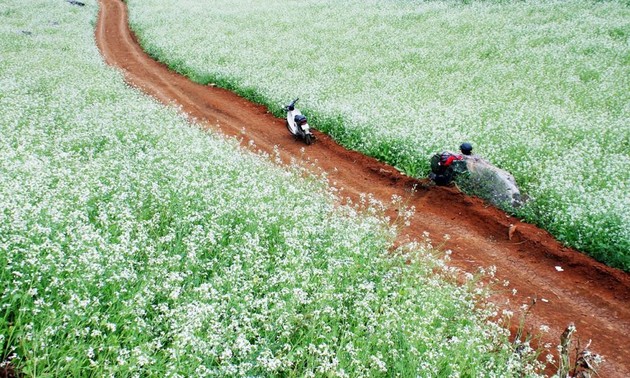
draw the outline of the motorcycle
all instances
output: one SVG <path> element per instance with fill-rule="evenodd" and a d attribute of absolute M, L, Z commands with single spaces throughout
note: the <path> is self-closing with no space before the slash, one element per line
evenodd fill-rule
<path fill-rule="evenodd" d="M 295 108 L 295 105 L 299 98 L 297 98 L 284 108 L 287 112 L 286 123 L 287 128 L 292 135 L 293 135 L 295 139 L 302 139 L 307 145 L 311 145 L 315 140 L 315 136 L 311 132 L 306 117 L 301 113 L 299 109 Z"/>

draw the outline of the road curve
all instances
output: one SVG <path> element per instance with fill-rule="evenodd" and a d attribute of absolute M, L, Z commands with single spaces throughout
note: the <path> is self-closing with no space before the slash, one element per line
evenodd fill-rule
<path fill-rule="evenodd" d="M 344 149 L 327 136 L 315 131 L 318 141 L 309 147 L 291 138 L 284 125 L 284 120 L 273 117 L 264 107 L 249 102 L 224 89 L 196 84 L 153 60 L 144 52 L 129 29 L 125 4 L 120 0 L 100 0 L 100 10 L 95 34 L 98 47 L 107 63 L 120 69 L 129 83 L 164 103 L 177 105 L 204 126 L 227 135 L 241 137 L 243 145 L 253 141 L 257 148 L 274 156 L 275 147 L 285 164 L 295 159 L 310 162 L 309 166 L 318 173 L 325 172 L 331 184 L 340 189 L 342 195 L 357 200 L 362 193 L 371 194 L 378 199 L 388 203 L 394 194 L 403 197 L 408 205 L 416 208 L 410 226 L 401 231 L 412 240 L 423 240 L 423 233 L 428 231 L 433 240 L 451 250 L 451 264 L 473 273 L 481 267 L 496 266 L 498 279 L 510 281 L 509 290 L 493 295 L 493 300 L 503 308 L 519 313 L 520 306 L 538 299 L 527 318 L 527 327 L 535 332 L 543 324 L 551 328 L 544 340 L 557 345 L 562 332 L 570 322 L 574 322 L 583 345 L 591 338 L 591 350 L 604 356 L 606 360 L 600 371 L 600 377 L 630 377 L 630 275 L 603 265 L 572 249 L 564 247 L 545 231 L 515 219 L 475 198 L 463 195 L 454 188 L 434 187 L 403 175 L 393 168 L 356 152 Z M 517 225 L 511 239 L 507 237 L 510 224 Z M 517 294 L 513 295 L 510 289 L 517 289 Z M 561 266 L 564 271 L 558 271 L 555 266 Z"/>

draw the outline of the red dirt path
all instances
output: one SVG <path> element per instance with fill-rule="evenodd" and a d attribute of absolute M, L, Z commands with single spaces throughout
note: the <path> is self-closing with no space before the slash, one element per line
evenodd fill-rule
<path fill-rule="evenodd" d="M 258 149 L 271 153 L 276 145 L 283 160 L 288 163 L 292 158 L 314 162 L 313 166 L 326 172 L 331 183 L 341 190 L 341 194 L 356 200 L 361 193 L 370 193 L 387 204 L 394 194 L 404 198 L 417 209 L 410 226 L 402 231 L 413 240 L 423 240 L 422 232 L 427 231 L 435 243 L 445 242 L 444 246 L 452 251 L 451 264 L 473 273 L 481 267 L 496 266 L 498 279 L 510 281 L 509 289 L 494 296 L 493 301 L 518 315 L 520 305 L 539 299 L 527 318 L 527 328 L 536 332 L 540 325 L 548 325 L 551 330 L 544 339 L 556 345 L 562 332 L 570 322 L 574 322 L 582 345 L 592 338 L 591 350 L 604 356 L 606 360 L 600 371 L 600 377 L 630 377 L 630 275 L 603 265 L 573 249 L 564 247 L 545 231 L 515 219 L 475 198 L 463 195 L 454 188 L 432 187 L 398 173 L 396 169 L 353 151 L 346 150 L 325 135 L 315 132 L 318 139 L 314 145 L 308 147 L 292 138 L 286 130 L 283 119 L 274 118 L 264 107 L 249 102 L 223 89 L 195 84 L 151 59 L 140 47 L 128 27 L 126 6 L 119 0 L 100 0 L 100 10 L 96 32 L 96 40 L 106 62 L 121 69 L 127 81 L 165 104 L 174 104 L 209 128 L 227 135 L 241 137 L 244 145 L 253 140 Z M 511 223 L 517 226 L 512 238 L 508 240 L 508 230 Z M 445 234 L 450 235 L 450 241 L 442 239 Z M 517 289 L 517 295 L 512 295 L 511 288 Z M 564 271 L 556 271 L 555 266 L 561 266 Z"/>

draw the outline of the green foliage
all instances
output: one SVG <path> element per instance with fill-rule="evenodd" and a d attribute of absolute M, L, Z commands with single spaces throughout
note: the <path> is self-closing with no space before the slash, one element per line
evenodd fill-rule
<path fill-rule="evenodd" d="M 594 256 L 618 256 L 623 262 L 630 235 L 630 202 L 623 188 L 629 186 L 628 110 L 630 86 L 627 39 L 630 8 L 621 1 L 594 2 L 587 0 L 528 2 L 502 1 L 449 2 L 309 1 L 290 4 L 283 0 L 268 1 L 263 5 L 243 4 L 241 12 L 235 12 L 234 1 L 218 1 L 208 5 L 160 0 L 130 2 L 132 24 L 148 50 L 160 45 L 159 59 L 174 65 L 184 59 L 193 79 L 213 77 L 218 84 L 268 106 L 278 117 L 280 105 L 298 96 L 312 126 L 331 135 L 343 145 L 383 160 L 410 176 L 423 176 L 428 170 L 428 156 L 437 151 L 456 148 L 462 141 L 472 142 L 480 154 L 512 174 L 531 203 L 519 213 L 528 220 L 548 229 L 560 240 Z M 589 180 L 595 169 L 604 169 L 608 184 Z M 613 257 L 602 261 L 617 267 L 628 266 Z M 621 227 L 606 227 L 621 218 Z M 607 164 L 610 154 L 620 163 Z M 299 20 L 300 27 L 289 27 Z"/>
<path fill-rule="evenodd" d="M 0 177 L 0 365 L 8 364 L 25 376 L 121 377 L 212 376 L 367 376 L 470 375 L 537 376 L 542 367 L 529 352 L 526 360 L 516 355 L 501 325 L 488 321 L 496 309 L 476 302 L 487 294 L 476 286 L 458 286 L 451 270 L 424 245 L 409 245 L 398 251 L 391 246 L 396 232 L 382 216 L 386 206 L 367 198 L 357 205 L 343 205 L 316 177 L 306 177 L 300 167 L 281 168 L 238 147 L 238 142 L 203 132 L 172 109 L 160 105 L 125 85 L 121 72 L 105 66 L 95 45 L 90 23 L 97 11 L 96 3 L 77 8 L 42 0 L 9 1 L 13 14 L 0 14 Z M 242 81 L 237 83 L 243 92 L 265 103 L 269 96 Z M 185 73 L 191 68 L 183 58 L 176 65 Z M 331 128 L 338 127 L 338 118 L 327 118 Z M 18 32 L 27 25 L 32 35 Z"/>

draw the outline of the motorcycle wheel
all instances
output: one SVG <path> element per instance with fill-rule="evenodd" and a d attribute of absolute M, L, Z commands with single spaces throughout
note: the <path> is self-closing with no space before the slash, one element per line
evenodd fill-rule
<path fill-rule="evenodd" d="M 313 138 L 311 134 L 306 134 L 304 138 L 307 145 L 311 145 L 313 142 Z"/>
<path fill-rule="evenodd" d="M 290 125 L 288 121 L 285 121 L 285 124 L 289 132 L 293 135 L 294 135 Z"/>

